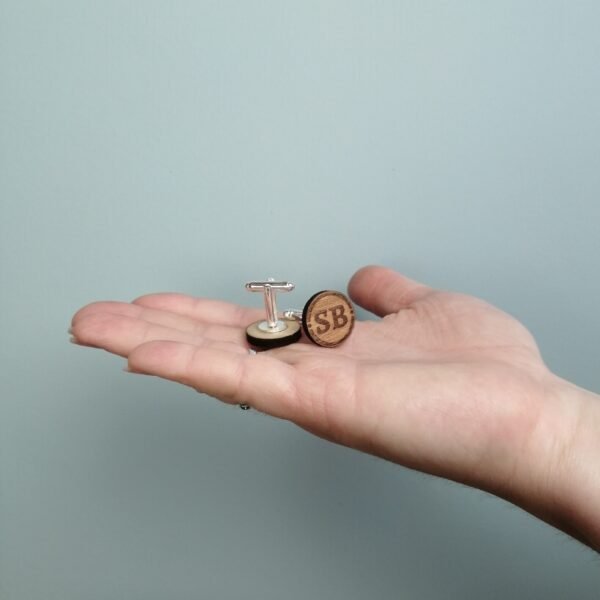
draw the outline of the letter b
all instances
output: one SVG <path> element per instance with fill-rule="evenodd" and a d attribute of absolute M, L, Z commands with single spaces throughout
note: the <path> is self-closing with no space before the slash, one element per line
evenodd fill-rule
<path fill-rule="evenodd" d="M 333 328 L 336 329 L 343 327 L 348 324 L 348 318 L 345 313 L 345 307 L 342 305 L 337 305 L 329 309 L 332 315 L 333 321 Z"/>

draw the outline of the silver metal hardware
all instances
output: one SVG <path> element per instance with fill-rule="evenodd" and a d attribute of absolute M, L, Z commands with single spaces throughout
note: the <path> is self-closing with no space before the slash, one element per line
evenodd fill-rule
<path fill-rule="evenodd" d="M 267 318 L 265 321 L 261 321 L 257 326 L 261 331 L 272 333 L 280 332 L 287 328 L 285 322 L 279 319 L 277 314 L 276 297 L 276 292 L 287 292 L 292 291 L 295 287 L 293 283 L 281 281 L 277 281 L 273 278 L 269 278 L 265 281 L 255 281 L 246 283 L 245 289 L 251 292 L 263 292 L 264 296 L 264 302 Z"/>
<path fill-rule="evenodd" d="M 303 311 L 298 309 L 290 309 L 283 312 L 283 315 L 285 319 L 291 320 L 302 321 Z"/>

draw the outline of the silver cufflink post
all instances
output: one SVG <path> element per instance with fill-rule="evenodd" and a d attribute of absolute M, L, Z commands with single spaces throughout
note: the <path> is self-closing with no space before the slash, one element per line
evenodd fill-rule
<path fill-rule="evenodd" d="M 276 295 L 280 292 L 290 292 L 295 288 L 294 284 L 286 281 L 277 281 L 273 278 L 269 278 L 265 281 L 254 281 L 246 283 L 245 287 L 248 292 L 262 292 L 264 296 L 264 303 L 266 315 L 266 319 L 255 322 L 248 326 L 246 330 L 246 337 L 249 344 L 258 348 L 269 349 L 284 346 L 299 340 L 301 336 L 300 324 L 296 320 L 280 319 L 277 312 Z"/>
<path fill-rule="evenodd" d="M 303 311 L 298 309 L 290 309 L 283 312 L 284 319 L 302 321 L 303 313 Z"/>
<path fill-rule="evenodd" d="M 246 290 L 253 292 L 264 292 L 264 302 L 267 318 L 266 320 L 259 323 L 258 328 L 262 331 L 273 333 L 282 331 L 286 328 L 286 324 L 278 318 L 276 300 L 276 296 L 277 292 L 291 292 L 296 286 L 292 283 L 280 281 L 275 281 L 274 278 L 269 278 L 265 281 L 256 281 L 250 282 L 245 284 Z"/>

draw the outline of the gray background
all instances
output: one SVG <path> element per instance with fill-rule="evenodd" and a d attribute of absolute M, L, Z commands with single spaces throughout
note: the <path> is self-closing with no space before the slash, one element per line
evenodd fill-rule
<path fill-rule="evenodd" d="M 384 263 L 431 285 L 479 295 L 521 319 L 537 337 L 547 363 L 563 377 L 600 391 L 597 345 L 599 317 L 600 4 L 592 1 L 464 2 L 115 2 L 5 0 L 0 3 L 0 240 L 1 398 L 0 597 L 11 600 L 251 598 L 598 598 L 600 571 L 597 557 L 583 546 L 511 505 L 479 491 L 411 471 L 313 437 L 291 424 L 226 406 L 175 383 L 121 373 L 122 358 L 67 343 L 70 316 L 83 305 L 99 299 L 129 300 L 148 292 L 177 291 L 260 305 L 241 288 L 245 280 L 272 275 L 298 283 L 290 304 L 299 304 L 319 288 L 343 289 L 352 271 L 366 263 Z"/>

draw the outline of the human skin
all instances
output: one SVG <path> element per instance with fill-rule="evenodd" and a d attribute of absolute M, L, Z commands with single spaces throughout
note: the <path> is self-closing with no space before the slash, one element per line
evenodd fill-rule
<path fill-rule="evenodd" d="M 246 403 L 257 410 L 290 421 L 320 437 L 387 459 L 400 465 L 476 487 L 506 499 L 592 547 L 600 551 L 600 397 L 561 378 L 548 369 L 530 332 L 516 319 L 481 299 L 455 292 L 434 289 L 384 267 L 370 266 L 357 271 L 348 284 L 348 293 L 356 303 L 382 319 L 356 323 L 351 336 L 336 349 L 322 348 L 306 341 L 253 355 L 248 352 L 244 327 L 263 316 L 262 311 L 219 301 L 172 293 L 153 293 L 128 302 L 104 301 L 87 304 L 72 317 L 71 331 L 74 343 L 100 348 L 127 358 L 129 371 L 176 381 L 230 404 Z"/>

